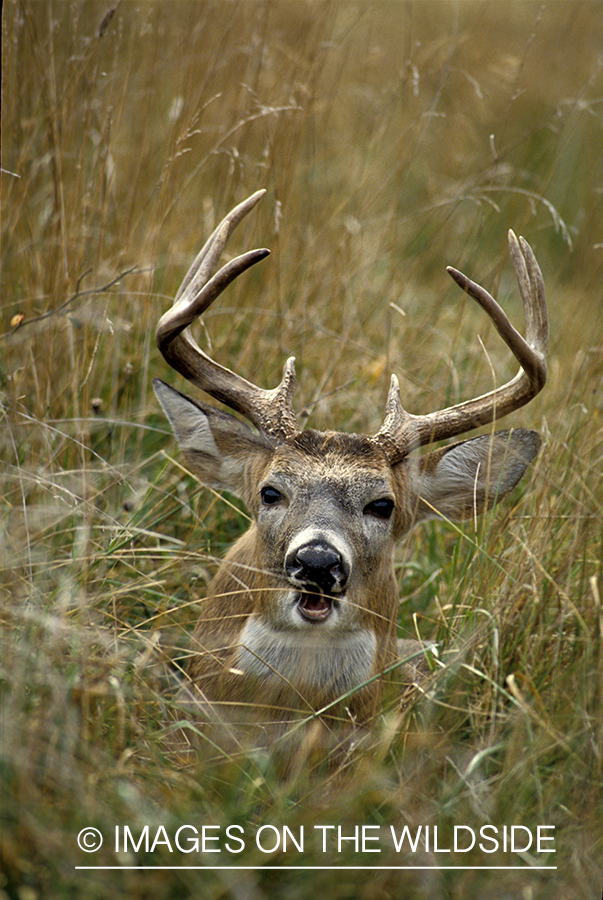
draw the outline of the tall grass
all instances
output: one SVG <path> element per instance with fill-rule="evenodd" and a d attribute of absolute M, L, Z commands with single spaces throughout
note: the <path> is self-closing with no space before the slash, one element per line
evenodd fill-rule
<path fill-rule="evenodd" d="M 2 867 L 0 897 L 257 898 L 460 898 L 597 897 L 602 876 L 603 530 L 603 316 L 602 277 L 603 13 L 598 3 L 200 2 L 9 2 L 3 6 L 1 395 L 2 399 Z M 191 482 L 150 389 L 151 376 L 171 377 L 153 345 L 154 326 L 204 237 L 230 206 L 261 186 L 269 194 L 233 239 L 232 251 L 268 245 L 273 256 L 238 281 L 204 319 L 214 356 L 259 384 L 274 385 L 286 354 L 298 359 L 298 401 L 312 426 L 371 432 L 379 426 L 390 371 L 399 373 L 406 408 L 421 413 L 482 392 L 510 376 L 508 353 L 481 315 L 447 279 L 443 266 L 453 263 L 497 293 L 515 323 L 522 318 L 504 241 L 509 226 L 529 238 L 545 274 L 551 315 L 551 376 L 544 392 L 512 422 L 541 430 L 545 447 L 520 492 L 473 528 L 432 525 L 414 533 L 400 556 L 401 632 L 439 640 L 444 666 L 427 696 L 402 714 L 390 697 L 373 747 L 360 753 L 341 784 L 308 780 L 305 766 L 283 784 L 263 758 L 200 760 L 185 770 L 166 755 L 163 734 L 196 608 L 222 551 L 245 526 L 246 513 Z M 488 865 L 527 864 L 521 871 L 446 870 L 434 853 L 411 857 L 384 841 L 381 855 L 334 849 L 262 853 L 250 839 L 240 855 L 113 851 L 114 826 L 174 830 L 184 824 L 243 828 L 342 825 L 350 835 L 355 825 L 437 826 L 445 847 L 455 825 L 555 825 L 555 854 L 490 854 Z M 133 871 L 125 866 L 141 864 L 263 867 L 236 871 Z M 75 838 L 85 825 L 101 829 L 106 843 L 96 855 L 80 852 Z M 380 871 L 314 870 L 324 864 L 381 866 Z M 484 854 L 469 852 L 454 864 L 484 865 Z M 416 864 L 428 870 L 392 871 L 387 866 Z M 101 872 L 75 870 L 82 865 L 118 866 Z M 534 862 L 557 866 L 556 871 L 529 869 Z"/>

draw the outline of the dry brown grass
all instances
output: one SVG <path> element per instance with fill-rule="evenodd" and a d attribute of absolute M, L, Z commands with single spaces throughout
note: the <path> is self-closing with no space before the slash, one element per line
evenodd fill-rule
<path fill-rule="evenodd" d="M 2 861 L 0 897 L 258 898 L 456 898 L 598 897 L 602 872 L 603 536 L 603 300 L 601 291 L 603 147 L 603 11 L 598 3 L 300 2 L 9 2 L 3 7 L 1 396 L 2 400 Z M 542 430 L 546 445 L 523 490 L 473 531 L 433 525 L 412 536 L 409 563 L 400 560 L 401 627 L 440 641 L 448 664 L 430 697 L 400 719 L 392 702 L 384 712 L 379 746 L 356 759 L 351 782 L 327 795 L 309 786 L 304 769 L 291 783 L 278 783 L 264 759 L 228 760 L 183 771 L 166 759 L 161 738 L 178 662 L 216 556 L 244 526 L 246 516 L 193 484 L 183 471 L 149 385 L 152 376 L 170 377 L 153 344 L 154 327 L 206 232 L 232 204 L 262 186 L 269 194 L 234 239 L 232 250 L 268 245 L 273 256 L 234 285 L 204 321 L 216 357 L 260 384 L 276 384 L 285 354 L 298 359 L 298 403 L 308 406 L 312 426 L 372 431 L 380 422 L 390 370 L 399 373 L 406 407 L 422 412 L 479 392 L 508 377 L 509 356 L 482 317 L 446 278 L 444 265 L 455 264 L 496 292 L 516 322 L 521 315 L 504 242 L 508 226 L 528 237 L 545 273 L 551 312 L 551 369 L 546 391 L 513 421 Z M 78 871 L 91 860 L 75 844 L 79 829 L 94 824 L 108 837 L 94 864 L 135 863 L 110 851 L 114 825 L 184 824 L 333 825 L 437 825 L 446 842 L 454 824 L 556 825 L 556 871 L 286 872 L 291 857 L 245 849 L 235 865 L 282 867 L 242 872 Z M 380 866 L 416 863 L 388 848 L 376 860 Z M 355 857 L 348 846 L 335 863 L 375 865 L 374 856 Z M 145 861 L 168 866 L 175 858 L 161 847 Z M 305 851 L 304 866 L 324 865 L 324 855 Z M 214 862 L 178 854 L 177 865 Z M 521 862 L 498 853 L 491 865 Z M 483 856 L 467 854 L 465 865 L 483 864 Z"/>

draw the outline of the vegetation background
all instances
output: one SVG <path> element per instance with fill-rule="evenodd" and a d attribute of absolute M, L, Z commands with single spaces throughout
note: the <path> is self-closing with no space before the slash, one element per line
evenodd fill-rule
<path fill-rule="evenodd" d="M 599 897 L 603 870 L 603 608 L 603 264 L 603 6 L 597 2 L 210 2 L 76 2 L 8 0 L 3 4 L 1 390 L 2 567 L 1 898 L 292 898 L 540 898 Z M 177 383 L 154 348 L 154 328 L 204 237 L 232 205 L 262 186 L 268 195 L 235 235 L 230 252 L 268 245 L 272 256 L 239 280 L 205 318 L 205 336 L 217 358 L 263 386 L 276 385 L 286 354 L 298 359 L 298 399 L 313 426 L 370 432 L 379 426 L 391 370 L 399 374 L 406 408 L 421 413 L 489 389 L 513 374 L 508 352 L 481 313 L 449 280 L 443 267 L 452 263 L 493 291 L 517 324 L 522 314 L 505 243 L 509 226 L 528 237 L 545 274 L 551 317 L 550 379 L 543 393 L 512 421 L 541 431 L 545 447 L 520 492 L 476 526 L 430 525 L 413 534 L 399 564 L 401 632 L 439 640 L 444 663 L 428 696 L 401 715 L 393 698 L 383 713 L 378 747 L 361 754 L 345 787 L 309 781 L 303 764 L 290 782 L 278 782 L 263 758 L 210 760 L 182 770 L 166 756 L 162 740 L 177 668 L 216 558 L 245 526 L 245 513 L 195 484 L 184 469 L 149 384 L 155 374 Z M 434 853 L 356 854 L 350 841 L 328 853 L 260 853 L 251 840 L 237 856 L 113 850 L 114 826 L 174 830 L 181 824 L 312 829 L 313 824 L 356 825 L 437 826 L 443 846 L 450 846 L 453 825 L 555 825 L 555 854 L 490 854 L 490 866 L 524 865 L 516 871 L 446 870 Z M 75 838 L 85 825 L 100 828 L 106 842 L 97 854 L 82 853 Z M 343 867 L 425 865 L 421 871 L 316 870 L 326 862 Z M 135 864 L 207 866 L 201 870 L 131 870 Z M 484 865 L 484 854 L 469 852 L 454 864 Z M 208 868 L 229 862 L 250 868 L 233 871 Z M 88 865 L 115 866 L 102 872 L 76 869 Z"/>

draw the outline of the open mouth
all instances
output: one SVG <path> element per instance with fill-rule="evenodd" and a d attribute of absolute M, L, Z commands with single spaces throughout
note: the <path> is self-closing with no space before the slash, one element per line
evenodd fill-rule
<path fill-rule="evenodd" d="M 308 621 L 313 623 L 325 621 L 331 614 L 333 607 L 334 600 L 331 596 L 320 593 L 316 593 L 308 591 L 304 591 L 299 594 L 297 602 L 297 607 L 301 616 Z"/>

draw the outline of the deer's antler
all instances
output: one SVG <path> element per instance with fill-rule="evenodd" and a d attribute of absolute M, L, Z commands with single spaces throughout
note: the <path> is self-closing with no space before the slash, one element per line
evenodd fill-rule
<path fill-rule="evenodd" d="M 219 258 L 231 233 L 265 193 L 262 189 L 234 208 L 217 227 L 196 258 L 184 279 L 171 309 L 162 316 L 156 330 L 157 345 L 170 366 L 211 396 L 243 415 L 265 435 L 280 442 L 299 433 L 292 402 L 296 382 L 294 358 L 290 357 L 285 364 L 281 383 L 274 390 L 264 390 L 211 359 L 200 349 L 187 329 L 237 276 L 269 254 L 267 249 L 252 250 L 230 261 L 216 272 Z M 477 398 L 422 416 L 411 415 L 402 407 L 397 377 L 392 375 L 384 423 L 372 440 L 385 450 L 391 462 L 399 461 L 414 448 L 455 436 L 502 418 L 530 401 L 545 385 L 548 324 L 543 277 L 528 242 L 509 231 L 509 248 L 523 302 L 526 325 L 526 339 L 515 329 L 499 305 L 486 290 L 452 267 L 448 271 L 457 284 L 481 305 L 522 367 L 519 373 L 505 385 Z"/>
<path fill-rule="evenodd" d="M 445 409 L 421 416 L 411 415 L 401 406 L 398 379 L 393 375 L 387 400 L 385 421 L 373 439 L 384 447 L 392 462 L 399 460 L 414 448 L 447 438 L 463 434 L 479 426 L 498 420 L 529 402 L 544 387 L 547 371 L 548 321 L 543 278 L 535 257 L 528 243 L 509 230 L 508 239 L 510 252 L 523 302 L 526 327 L 526 339 L 515 329 L 500 306 L 486 290 L 451 266 L 447 270 L 456 283 L 481 305 L 521 366 L 517 375 L 506 384 L 486 394 Z"/>
<path fill-rule="evenodd" d="M 187 329 L 238 275 L 267 256 L 270 251 L 266 249 L 252 250 L 230 261 L 215 273 L 220 256 L 230 235 L 243 218 L 257 203 L 266 191 L 260 190 L 234 208 L 223 220 L 200 251 L 184 279 L 171 309 L 161 317 L 156 330 L 157 345 L 167 362 L 188 380 L 213 397 L 244 416 L 264 434 L 277 440 L 282 440 L 297 433 L 298 427 L 291 403 L 296 381 L 294 358 L 289 358 L 285 364 L 281 383 L 274 390 L 264 390 L 214 361 L 201 350 Z"/>

